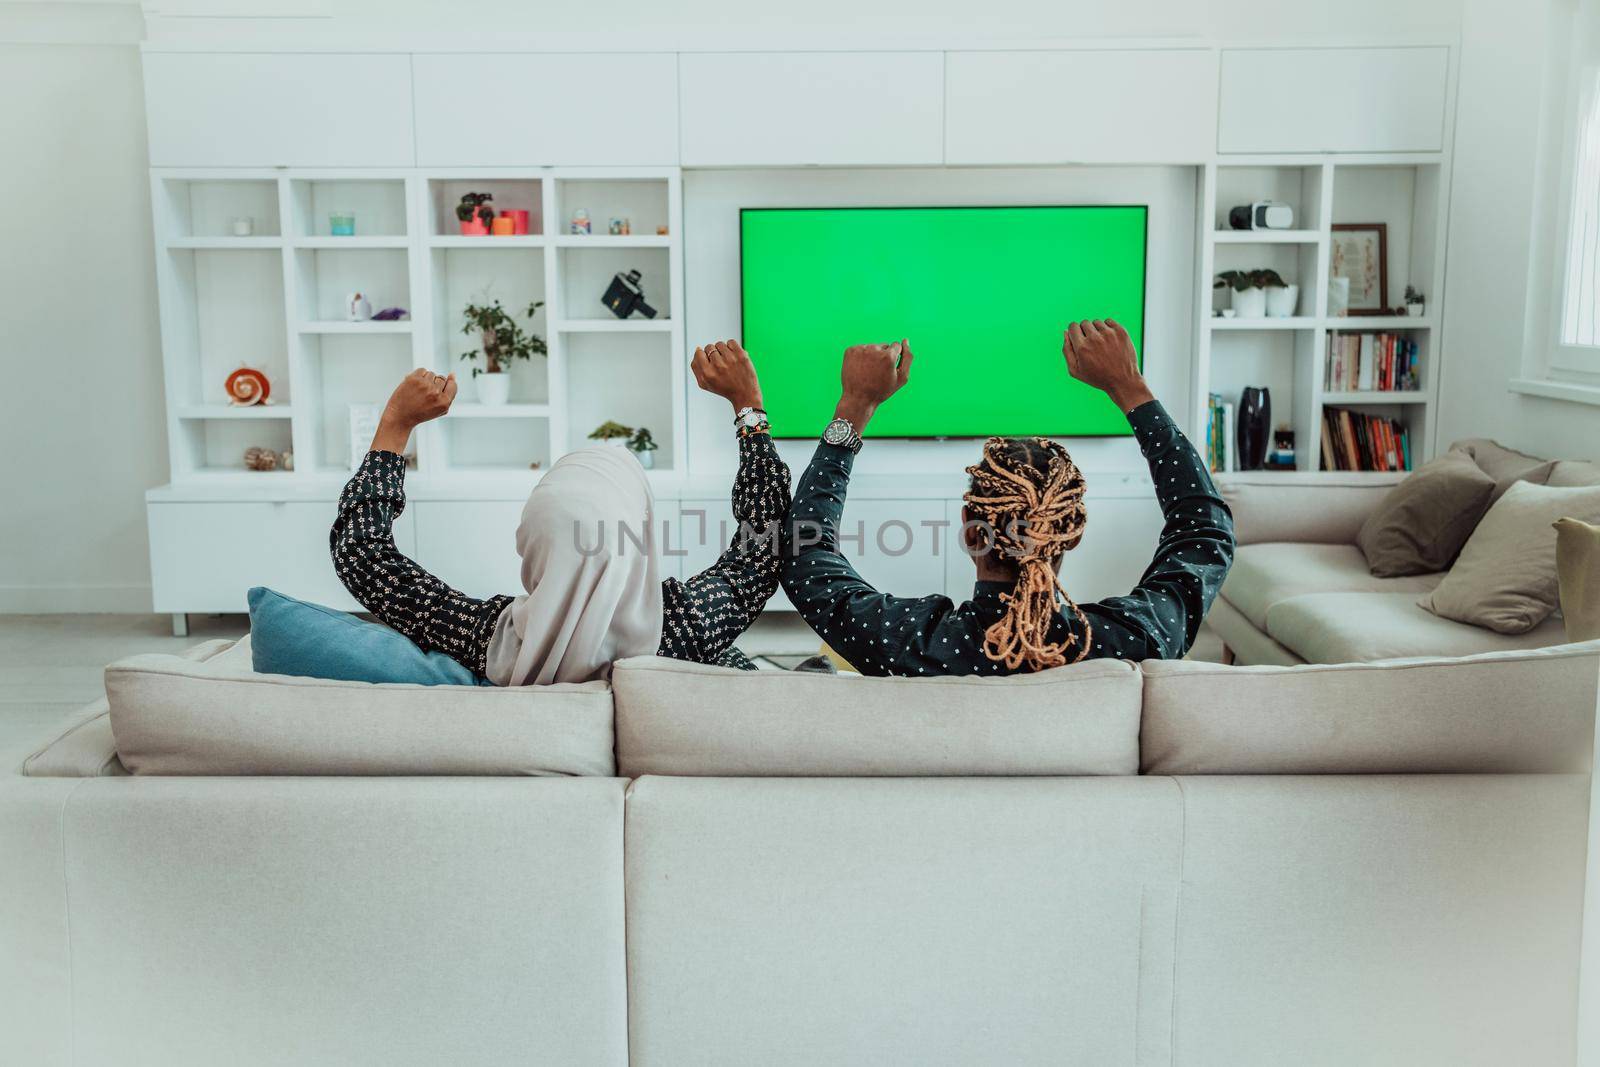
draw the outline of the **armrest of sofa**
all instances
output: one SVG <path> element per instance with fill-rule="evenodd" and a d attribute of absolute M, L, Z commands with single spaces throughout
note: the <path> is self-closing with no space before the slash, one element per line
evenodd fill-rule
<path fill-rule="evenodd" d="M 120 761 L 110 723 L 108 701 L 101 698 L 79 711 L 56 737 L 29 756 L 23 763 L 22 772 L 25 777 L 69 777 L 76 778 L 123 775 L 127 773 Z"/>
<path fill-rule="evenodd" d="M 1363 523 L 1391 488 L 1406 477 L 1406 472 L 1370 473 L 1249 472 L 1217 476 L 1216 485 L 1233 513 L 1237 543 L 1241 545 L 1266 542 L 1296 542 L 1352 545 Z"/>

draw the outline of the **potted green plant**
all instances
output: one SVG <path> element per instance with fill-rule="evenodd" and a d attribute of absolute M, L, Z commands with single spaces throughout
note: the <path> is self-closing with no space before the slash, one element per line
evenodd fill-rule
<path fill-rule="evenodd" d="M 634 433 L 627 443 L 627 447 L 635 454 L 642 466 L 646 469 L 653 469 L 654 463 L 653 453 L 659 448 L 648 428 L 640 427 Z"/>
<path fill-rule="evenodd" d="M 1268 314 L 1267 304 L 1270 290 L 1284 291 L 1284 295 L 1275 296 L 1275 317 L 1291 316 L 1298 297 L 1298 286 L 1289 287 L 1274 270 L 1264 268 L 1249 271 L 1231 270 L 1218 273 L 1213 288 L 1229 287 L 1232 291 L 1231 306 L 1236 318 L 1259 318 Z M 1286 302 L 1288 311 L 1281 310 Z"/>
<path fill-rule="evenodd" d="M 490 233 L 489 225 L 497 213 L 488 203 L 494 198 L 491 193 L 469 192 L 462 196 L 455 210 L 460 224 L 460 234 L 465 235 L 486 235 Z"/>
<path fill-rule="evenodd" d="M 478 334 L 481 347 L 461 354 L 461 361 L 473 360 L 482 355 L 485 367 L 473 366 L 472 371 L 480 402 L 486 405 L 504 405 L 508 400 L 510 388 L 509 362 L 516 359 L 529 360 L 535 355 L 544 355 L 548 351 L 546 341 L 538 335 L 526 332 L 502 306 L 499 299 L 485 305 L 468 304 L 464 310 L 465 323 L 461 332 L 466 335 Z M 525 317 L 531 319 L 543 305 L 543 300 L 528 305 Z"/>
<path fill-rule="evenodd" d="M 588 439 L 613 447 L 627 448 L 635 433 L 635 429 L 608 419 L 588 435 Z"/>

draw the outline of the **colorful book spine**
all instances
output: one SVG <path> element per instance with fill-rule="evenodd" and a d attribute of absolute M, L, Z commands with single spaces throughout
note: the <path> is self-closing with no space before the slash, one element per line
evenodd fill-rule
<path fill-rule="evenodd" d="M 1362 391 L 1387 392 L 1420 390 L 1420 348 L 1415 340 L 1393 333 L 1352 333 L 1333 331 L 1328 335 L 1324 374 L 1324 389 L 1333 392 Z"/>

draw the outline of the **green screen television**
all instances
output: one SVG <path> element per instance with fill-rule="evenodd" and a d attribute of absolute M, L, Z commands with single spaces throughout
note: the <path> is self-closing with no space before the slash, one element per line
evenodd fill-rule
<path fill-rule="evenodd" d="M 1072 320 L 1114 318 L 1129 331 L 1142 366 L 1148 209 L 1144 206 L 1027 206 L 1019 207 L 749 208 L 741 211 L 742 341 L 758 369 L 774 436 L 796 438 L 817 436 L 831 418 L 838 397 L 841 354 L 848 345 L 909 339 L 915 360 L 911 383 L 875 414 L 865 436 L 913 438 L 1004 435 L 1107 436 L 1131 434 L 1125 418 L 1105 395 L 1068 377 L 1062 354 L 1063 330 Z"/>

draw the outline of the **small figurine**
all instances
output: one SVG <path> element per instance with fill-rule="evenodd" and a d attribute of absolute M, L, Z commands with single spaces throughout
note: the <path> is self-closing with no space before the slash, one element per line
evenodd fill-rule
<path fill-rule="evenodd" d="M 579 208 L 573 214 L 570 226 L 570 232 L 575 235 L 590 235 L 592 231 L 592 224 L 588 213 L 585 209 Z"/>
<path fill-rule="evenodd" d="M 400 321 L 408 318 L 408 313 L 406 309 L 398 307 L 389 307 L 372 314 L 372 321 Z"/>
<path fill-rule="evenodd" d="M 243 457 L 245 467 L 250 470 L 261 471 L 272 471 L 277 469 L 279 465 L 279 454 L 274 450 L 257 446 L 252 446 L 246 449 Z"/>
<path fill-rule="evenodd" d="M 372 317 L 372 304 L 360 291 L 347 295 L 346 302 L 346 310 L 347 320 L 353 322 L 369 321 Z"/>

